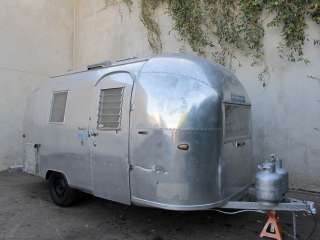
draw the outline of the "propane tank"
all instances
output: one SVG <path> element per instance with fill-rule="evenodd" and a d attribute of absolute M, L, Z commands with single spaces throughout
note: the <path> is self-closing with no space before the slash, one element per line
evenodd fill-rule
<path fill-rule="evenodd" d="M 282 159 L 277 158 L 276 163 L 276 172 L 280 175 L 282 180 L 281 179 L 282 184 L 281 185 L 282 193 L 283 195 L 287 193 L 289 188 L 289 176 L 287 171 L 283 168 L 283 164 Z"/>
<path fill-rule="evenodd" d="M 256 175 L 256 196 L 258 201 L 263 203 L 266 204 L 275 204 L 279 202 L 283 199 L 282 184 L 282 179 L 281 175 L 276 172 L 276 169 L 275 160 L 273 156 L 270 162 L 263 163 L 259 168 L 260 170 Z"/>

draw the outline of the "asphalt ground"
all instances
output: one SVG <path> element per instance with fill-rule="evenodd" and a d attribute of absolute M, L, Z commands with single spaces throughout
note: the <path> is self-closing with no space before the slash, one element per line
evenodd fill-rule
<path fill-rule="evenodd" d="M 145 240 L 179 240 L 198 239 L 202 240 L 227 239 L 245 240 L 260 239 L 259 234 L 266 220 L 266 215 L 258 213 L 245 213 L 234 215 L 227 215 L 211 211 L 193 212 L 178 212 L 132 206 L 127 206 L 89 196 L 84 197 L 79 203 L 70 208 L 62 208 L 53 204 L 49 195 L 47 183 L 41 178 L 18 172 L 0 172 L 0 240 L 11 240 L 15 239 L 28 240 L 35 239 L 56 240 L 73 239 L 80 240 L 84 239 L 95 240 L 123 240 L 128 239 Z M 320 240 L 320 217 L 319 213 L 314 217 L 299 213 L 297 220 L 298 239 L 305 240 L 313 229 L 315 234 L 308 240 Z M 284 239 L 291 239 L 292 228 L 291 215 L 287 213 L 280 213 L 280 221 L 283 231 Z M 289 195 L 302 199 L 315 201 L 318 209 L 320 209 L 320 193 L 294 192 Z M 314 228 L 315 220 L 319 222 L 318 227 Z"/>

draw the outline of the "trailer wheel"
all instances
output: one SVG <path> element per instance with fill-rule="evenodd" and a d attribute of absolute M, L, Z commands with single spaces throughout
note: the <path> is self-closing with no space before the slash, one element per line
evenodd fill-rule
<path fill-rule="evenodd" d="M 63 174 L 57 173 L 53 173 L 50 175 L 49 182 L 49 189 L 51 198 L 53 202 L 57 205 L 62 207 L 66 207 L 70 206 L 74 203 L 76 199 L 77 191 L 69 186 L 66 178 Z"/>

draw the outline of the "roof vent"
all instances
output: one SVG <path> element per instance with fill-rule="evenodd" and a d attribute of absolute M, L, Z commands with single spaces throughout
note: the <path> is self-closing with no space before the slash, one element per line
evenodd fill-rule
<path fill-rule="evenodd" d="M 90 65 L 87 66 L 88 71 L 89 70 L 93 70 L 94 69 L 108 67 L 112 65 L 112 62 L 109 60 L 106 61 Z"/>
<path fill-rule="evenodd" d="M 118 62 L 124 62 L 134 60 L 138 58 L 134 56 L 133 57 L 121 59 L 116 60 L 116 62 L 120 63 Z"/>

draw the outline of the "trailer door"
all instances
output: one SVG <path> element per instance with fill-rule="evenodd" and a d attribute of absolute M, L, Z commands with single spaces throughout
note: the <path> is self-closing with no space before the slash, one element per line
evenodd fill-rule
<path fill-rule="evenodd" d="M 131 97 L 133 82 L 131 77 L 128 73 L 123 72 L 119 73 L 114 73 L 107 76 L 100 80 L 96 83 L 93 110 L 91 117 L 89 134 L 92 144 L 92 178 L 94 193 L 97 196 L 114 201 L 129 204 L 130 200 L 129 175 L 129 161 L 128 157 L 129 141 L 129 125 Z"/>

